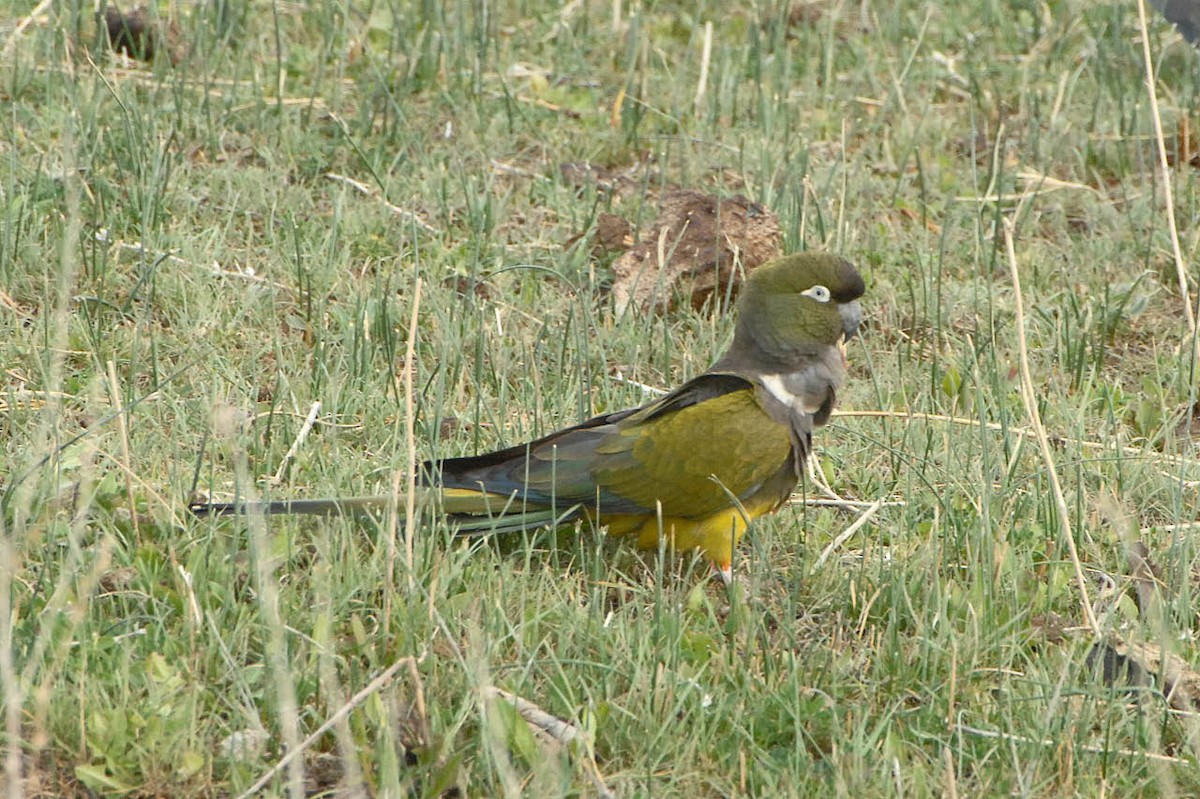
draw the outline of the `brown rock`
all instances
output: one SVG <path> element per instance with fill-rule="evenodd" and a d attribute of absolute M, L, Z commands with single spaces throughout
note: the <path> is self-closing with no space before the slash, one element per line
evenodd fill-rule
<path fill-rule="evenodd" d="M 740 195 L 723 198 L 695 191 L 677 190 L 664 193 L 660 199 L 659 216 L 640 241 L 615 261 L 613 294 L 617 316 L 632 307 L 642 310 L 666 310 L 679 297 L 688 297 L 693 308 L 700 309 L 716 291 L 721 302 L 736 294 L 742 275 L 781 255 L 782 235 L 774 213 Z"/>
<path fill-rule="evenodd" d="M 166 54 L 173 65 L 178 65 L 184 56 L 180 30 L 174 22 L 151 18 L 148 9 L 143 5 L 128 11 L 122 11 L 117 5 L 109 4 L 104 10 L 105 24 L 112 48 L 132 58 L 150 62 L 158 51 Z"/>

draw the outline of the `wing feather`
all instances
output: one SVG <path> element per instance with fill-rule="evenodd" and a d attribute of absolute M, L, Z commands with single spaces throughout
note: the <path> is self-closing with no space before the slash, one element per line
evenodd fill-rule
<path fill-rule="evenodd" d="M 739 376 L 709 373 L 697 377 L 661 399 L 640 408 L 599 416 L 531 443 L 476 457 L 450 459 L 426 466 L 445 488 L 477 489 L 504 495 L 515 495 L 535 504 L 580 505 L 606 514 L 649 513 L 661 502 L 665 516 L 702 517 L 729 506 L 727 490 L 740 498 L 751 494 L 776 474 L 792 455 L 792 434 L 788 425 L 773 419 L 759 404 L 754 385 Z"/>

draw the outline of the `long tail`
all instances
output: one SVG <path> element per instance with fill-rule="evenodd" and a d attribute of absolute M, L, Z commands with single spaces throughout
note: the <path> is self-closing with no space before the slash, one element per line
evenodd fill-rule
<path fill-rule="evenodd" d="M 424 507 L 433 502 L 441 513 L 456 526 L 459 534 L 470 535 L 513 532 L 522 530 L 563 524 L 581 516 L 579 506 L 554 508 L 522 502 L 519 498 L 457 488 L 418 488 L 416 498 L 418 506 Z M 392 503 L 392 497 L 385 495 L 355 497 L 235 502 L 222 503 L 194 502 L 188 508 L 197 517 L 216 516 L 298 514 L 334 516 L 368 516 L 385 509 Z M 405 514 L 405 499 L 402 495 L 396 501 L 398 513 Z"/>
<path fill-rule="evenodd" d="M 366 496 L 362 497 L 259 501 L 217 503 L 194 502 L 188 508 L 196 517 L 268 514 L 296 514 L 338 516 L 351 516 L 364 515 L 387 507 L 391 498 L 387 496 Z M 402 499 L 400 506 L 403 511 L 404 504 Z"/>

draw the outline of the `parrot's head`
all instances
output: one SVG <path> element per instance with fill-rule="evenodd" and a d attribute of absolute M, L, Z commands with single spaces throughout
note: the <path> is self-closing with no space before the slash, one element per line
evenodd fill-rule
<path fill-rule="evenodd" d="M 862 316 L 858 300 L 866 290 L 863 279 L 853 265 L 844 259 L 827 253 L 802 252 L 777 259 L 760 267 L 748 276 L 738 299 L 739 315 L 733 349 L 760 358 L 767 363 L 786 363 L 815 354 L 828 347 L 842 347 L 856 332 Z"/>

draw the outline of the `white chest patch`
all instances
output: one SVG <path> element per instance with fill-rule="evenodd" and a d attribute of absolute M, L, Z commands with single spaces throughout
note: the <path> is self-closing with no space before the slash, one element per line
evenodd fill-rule
<path fill-rule="evenodd" d="M 781 375 L 762 375 L 761 380 L 763 385 L 772 396 L 786 406 L 791 407 L 796 407 L 799 398 L 794 394 L 788 390 L 783 381 Z"/>
<path fill-rule="evenodd" d="M 814 407 L 807 403 L 802 395 L 797 394 L 790 390 L 785 383 L 784 375 L 776 374 L 761 375 L 762 385 L 774 398 L 792 410 L 814 415 L 820 408 L 819 404 Z"/>

